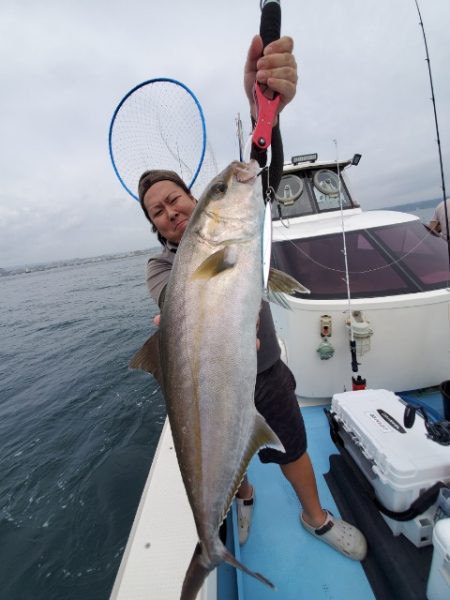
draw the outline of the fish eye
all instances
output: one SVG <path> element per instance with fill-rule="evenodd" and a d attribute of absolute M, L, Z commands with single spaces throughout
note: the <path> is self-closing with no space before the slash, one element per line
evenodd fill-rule
<path fill-rule="evenodd" d="M 214 184 L 211 191 L 215 195 L 221 196 L 226 193 L 227 189 L 227 184 L 223 181 L 219 181 L 218 183 Z"/>

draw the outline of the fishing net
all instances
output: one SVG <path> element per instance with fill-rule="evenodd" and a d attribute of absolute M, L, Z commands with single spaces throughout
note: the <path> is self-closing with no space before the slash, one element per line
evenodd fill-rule
<path fill-rule="evenodd" d="M 218 172 L 213 153 L 207 142 L 205 121 L 201 105 L 191 90 L 181 82 L 171 79 L 161 78 L 147 81 L 138 85 L 125 95 L 117 107 L 112 118 L 109 133 L 109 149 L 114 170 L 122 185 L 132 197 L 138 200 L 138 182 L 143 171 L 151 169 L 168 169 L 176 171 L 195 194 L 201 193 L 206 182 Z"/>

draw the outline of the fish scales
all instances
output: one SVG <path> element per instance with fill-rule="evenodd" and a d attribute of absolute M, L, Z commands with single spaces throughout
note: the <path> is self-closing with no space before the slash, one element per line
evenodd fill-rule
<path fill-rule="evenodd" d="M 256 323 L 261 304 L 262 286 L 261 263 L 264 205 L 260 188 L 253 180 L 243 183 L 236 181 L 236 169 L 241 170 L 242 166 L 233 163 L 210 185 L 200 200 L 187 228 L 177 254 L 166 293 L 161 322 L 161 359 L 166 366 L 163 385 L 181 470 L 200 536 L 204 530 L 217 530 L 236 490 L 236 475 L 242 473 L 243 460 L 255 423 L 254 390 L 256 375 Z M 193 274 L 206 259 L 224 247 L 233 249 L 235 265 L 214 276 L 193 279 Z M 223 180 L 227 185 L 227 192 L 223 198 L 211 191 Z"/>

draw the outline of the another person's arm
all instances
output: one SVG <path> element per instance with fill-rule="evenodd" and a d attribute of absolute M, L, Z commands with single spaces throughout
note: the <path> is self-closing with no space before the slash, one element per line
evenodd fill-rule
<path fill-rule="evenodd" d="M 432 218 L 429 223 L 425 225 L 430 231 L 436 235 L 439 235 L 442 231 L 442 229 L 439 214 L 439 210 L 442 205 L 443 207 L 443 203 L 440 203 L 435 209 Z"/>
<path fill-rule="evenodd" d="M 440 234 L 442 230 L 441 227 L 439 220 L 437 220 L 434 216 L 433 218 L 426 226 L 431 232 L 436 234 L 436 235 Z"/>

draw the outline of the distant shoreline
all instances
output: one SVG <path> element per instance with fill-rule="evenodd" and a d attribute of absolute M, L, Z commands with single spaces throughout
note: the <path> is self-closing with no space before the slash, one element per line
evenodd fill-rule
<path fill-rule="evenodd" d="M 424 209 L 437 206 L 441 199 L 431 199 L 429 200 L 421 201 L 417 202 L 413 202 L 399 205 L 386 207 L 382 210 L 400 210 L 406 212 L 413 211 L 419 209 Z"/>
<path fill-rule="evenodd" d="M 106 261 L 117 260 L 142 255 L 152 255 L 159 251 L 157 246 L 145 249 L 97 256 L 92 257 L 68 259 L 49 262 L 31 264 L 5 268 L 0 268 L 0 277 L 7 276 L 25 274 L 48 270 L 75 266 Z"/>

